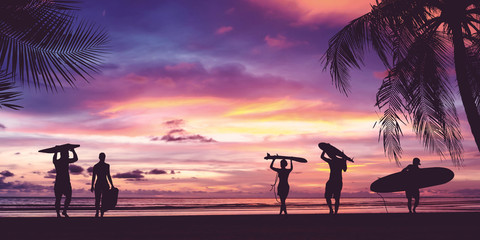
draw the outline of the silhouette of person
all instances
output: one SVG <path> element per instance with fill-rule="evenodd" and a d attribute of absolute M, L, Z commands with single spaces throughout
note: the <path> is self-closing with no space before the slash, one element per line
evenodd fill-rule
<path fill-rule="evenodd" d="M 410 175 L 410 181 L 408 181 L 408 187 L 405 192 L 406 193 L 407 203 L 409 213 L 416 213 L 416 209 L 419 204 L 420 193 L 419 192 L 419 188 L 417 184 L 416 178 L 418 173 L 420 163 L 420 159 L 418 158 L 414 158 L 413 163 L 404 168 L 402 171 L 403 172 Z M 412 208 L 412 198 L 416 199 L 415 200 L 415 201 L 413 209 Z"/>
<path fill-rule="evenodd" d="M 110 188 L 114 188 L 112 179 L 110 173 L 110 165 L 105 162 L 106 155 L 103 152 L 99 154 L 99 162 L 93 166 L 93 170 L 91 188 L 91 192 L 95 192 L 95 202 L 96 212 L 95 217 L 99 217 L 99 212 L 101 209 L 101 218 L 104 216 L 104 212 L 101 208 L 100 202 L 104 195 Z M 109 187 L 108 181 L 111 183 Z M 97 177 L 96 182 L 94 181 Z"/>
<path fill-rule="evenodd" d="M 325 151 L 322 151 L 321 158 L 329 164 L 330 170 L 330 174 L 329 179 L 326 184 L 325 191 L 325 198 L 331 214 L 337 214 L 339 208 L 341 191 L 343 186 L 342 175 L 342 169 L 345 173 L 347 169 L 347 165 L 346 163 L 347 159 L 343 158 L 338 158 L 336 155 L 332 156 L 327 153 L 329 158 L 325 157 Z M 332 207 L 332 202 L 331 200 L 332 196 L 335 200 L 335 211 Z"/>
<path fill-rule="evenodd" d="M 281 167 L 280 169 L 278 168 L 273 167 L 275 159 L 271 162 L 270 168 L 276 172 L 277 172 L 279 180 L 277 191 L 277 195 L 279 196 L 281 200 L 280 215 L 281 215 L 283 211 L 285 215 L 287 214 L 286 205 L 286 199 L 288 195 L 289 191 L 288 177 L 293 168 L 292 160 L 290 160 L 290 169 L 285 169 L 288 164 L 286 160 L 282 159 L 280 163 Z"/>
<path fill-rule="evenodd" d="M 55 202 L 55 206 L 57 217 L 61 217 L 60 214 L 60 208 L 62 195 L 65 195 L 64 209 L 62 213 L 65 217 L 68 217 L 67 211 L 71 201 L 72 193 L 72 189 L 70 181 L 69 168 L 69 164 L 76 162 L 78 158 L 77 154 L 74 149 L 70 150 L 73 154 L 73 158 L 69 158 L 69 154 L 68 150 L 64 150 L 60 152 L 60 157 L 61 158 L 57 159 L 57 153 L 56 151 L 53 157 L 53 163 L 55 167 L 56 175 L 54 187 L 55 196 L 56 200 Z"/>

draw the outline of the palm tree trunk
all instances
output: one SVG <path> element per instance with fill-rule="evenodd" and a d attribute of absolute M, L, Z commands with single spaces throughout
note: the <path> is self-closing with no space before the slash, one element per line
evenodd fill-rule
<path fill-rule="evenodd" d="M 466 50 L 464 42 L 462 30 L 459 21 L 458 24 L 450 25 L 452 29 L 454 52 L 454 59 L 456 75 L 460 94 L 469 124 L 477 146 L 477 147 L 480 152 L 480 116 L 472 94 L 471 87 L 469 86 L 467 72 L 466 63 L 467 59 Z"/>

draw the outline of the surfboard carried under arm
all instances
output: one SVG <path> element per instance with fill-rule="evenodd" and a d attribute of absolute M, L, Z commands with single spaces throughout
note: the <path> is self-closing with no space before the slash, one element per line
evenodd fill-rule
<path fill-rule="evenodd" d="M 106 191 L 102 197 L 102 201 L 101 210 L 104 212 L 114 209 L 117 204 L 119 189 L 114 187 Z"/>
<path fill-rule="evenodd" d="M 57 145 L 53 147 L 48 148 L 40 150 L 39 151 L 39 152 L 46 153 L 53 153 L 65 151 L 68 151 L 72 149 L 76 148 L 80 146 L 79 144 L 71 144 L 67 143 L 69 144 Z"/>
<path fill-rule="evenodd" d="M 318 144 L 318 147 L 330 156 L 338 156 L 346 160 L 353 162 L 353 158 L 348 157 L 345 153 L 332 145 L 328 143 L 322 142 Z"/>
<path fill-rule="evenodd" d="M 402 172 L 398 172 L 378 179 L 371 184 L 370 189 L 371 191 L 381 193 L 404 191 L 411 188 L 424 188 L 443 184 L 448 182 L 453 179 L 454 175 L 453 171 L 449 169 L 440 167 L 433 167 L 431 168 L 421 168 L 415 171 L 415 173 Z"/>
<path fill-rule="evenodd" d="M 263 158 L 266 160 L 270 160 L 283 159 L 295 161 L 303 163 L 305 163 L 308 161 L 304 158 L 291 156 L 276 155 L 271 155 L 268 153 L 266 154 L 268 155 Z"/>

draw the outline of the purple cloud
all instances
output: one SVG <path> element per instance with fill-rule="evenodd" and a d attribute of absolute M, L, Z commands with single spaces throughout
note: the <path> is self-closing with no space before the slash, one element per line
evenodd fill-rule
<path fill-rule="evenodd" d="M 71 174 L 75 175 L 79 175 L 79 174 L 83 173 L 84 169 L 83 167 L 73 164 L 70 164 L 69 166 L 69 170 Z"/>
<path fill-rule="evenodd" d="M 149 172 L 147 173 L 150 174 L 166 174 L 168 173 L 164 170 L 156 169 L 154 169 Z"/>
<path fill-rule="evenodd" d="M 14 174 L 8 170 L 3 170 L 5 171 L 0 172 L 0 175 L 4 177 L 10 177 L 14 176 Z"/>
<path fill-rule="evenodd" d="M 5 128 L 6 130 L 6 126 L 0 123 L 0 129 L 4 130 Z"/>
<path fill-rule="evenodd" d="M 22 192 L 28 192 L 34 190 L 44 190 L 51 189 L 51 187 L 47 187 L 40 185 L 34 184 L 27 182 L 21 182 L 17 181 L 13 182 L 6 182 L 4 181 L 5 177 L 0 177 L 0 189 L 11 189 L 18 190 Z"/>
<path fill-rule="evenodd" d="M 133 171 L 122 173 L 118 173 L 113 176 L 114 177 L 118 178 L 135 179 L 140 179 L 144 178 L 143 172 L 139 170 L 135 170 Z"/>
<path fill-rule="evenodd" d="M 190 134 L 186 131 L 182 129 L 172 129 L 165 135 L 160 138 L 158 137 L 153 137 L 152 136 L 151 141 L 156 141 L 161 140 L 167 142 L 178 142 L 191 141 L 195 141 L 207 143 L 212 142 L 218 142 L 212 138 L 208 138 L 204 136 L 197 134 Z"/>
<path fill-rule="evenodd" d="M 184 125 L 185 123 L 186 122 L 182 119 L 173 119 L 175 120 L 170 120 L 163 123 L 164 126 L 171 128 L 178 128 Z"/>

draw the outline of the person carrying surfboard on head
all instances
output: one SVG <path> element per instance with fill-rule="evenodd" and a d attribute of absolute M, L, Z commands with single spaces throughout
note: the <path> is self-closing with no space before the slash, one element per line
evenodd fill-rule
<path fill-rule="evenodd" d="M 277 172 L 279 181 L 277 190 L 277 194 L 280 198 L 281 202 L 280 212 L 279 214 L 281 215 L 283 211 L 285 215 L 287 214 L 286 205 L 286 199 L 288 195 L 289 191 L 288 177 L 293 168 L 292 160 L 290 158 L 290 169 L 285 168 L 288 164 L 286 160 L 282 159 L 280 163 L 281 167 L 280 169 L 278 168 L 273 167 L 275 160 L 274 158 L 271 163 L 270 168 L 276 172 Z"/>
<path fill-rule="evenodd" d="M 57 159 L 58 152 L 55 152 L 53 158 L 53 163 L 55 166 L 55 170 L 56 174 L 54 188 L 55 196 L 56 200 L 55 202 L 55 206 L 57 217 L 61 217 L 60 214 L 60 207 L 62 195 L 65 195 L 64 209 L 62 213 L 65 217 L 68 217 L 67 211 L 71 201 L 72 193 L 72 189 L 70 181 L 69 168 L 69 164 L 78 161 L 78 156 L 74 149 L 71 149 L 62 149 L 60 152 L 60 157 L 61 158 Z M 73 158 L 69 158 L 69 151 L 73 152 Z"/>
<path fill-rule="evenodd" d="M 96 212 L 95 217 L 99 217 L 99 211 L 101 210 L 101 218 L 104 216 L 104 211 L 105 210 L 101 209 L 100 202 L 105 196 L 105 194 L 110 188 L 114 188 L 112 179 L 110 173 L 110 165 L 105 162 L 106 154 L 102 152 L 99 155 L 99 162 L 94 165 L 93 169 L 91 187 L 91 192 L 95 192 L 95 202 Z M 109 187 L 108 181 L 111 183 Z M 97 179 L 95 184 L 95 178 Z"/>
<path fill-rule="evenodd" d="M 325 198 L 331 214 L 337 214 L 339 208 L 341 191 L 343 186 L 342 175 L 342 169 L 345 173 L 347 169 L 346 159 L 342 158 L 339 158 L 335 155 L 332 156 L 327 153 L 329 158 L 325 157 L 325 151 L 322 151 L 321 158 L 329 164 L 330 170 L 330 174 L 329 179 L 326 184 L 325 191 Z M 332 202 L 331 200 L 332 196 L 335 200 L 335 211 L 332 207 Z"/>
<path fill-rule="evenodd" d="M 413 177 L 409 178 L 411 179 L 408 183 L 408 187 L 405 191 L 407 200 L 407 206 L 410 214 L 411 213 L 416 213 L 416 209 L 419 204 L 419 200 L 420 196 L 419 189 L 418 185 L 415 180 L 420 169 L 418 166 L 422 164 L 420 164 L 420 159 L 418 158 L 414 158 L 412 164 L 409 165 L 402 170 L 402 172 L 408 174 Z M 415 201 L 413 209 L 412 208 L 412 198 L 416 199 L 415 200 Z"/>
<path fill-rule="evenodd" d="M 352 158 L 348 157 L 346 154 L 330 144 L 328 143 L 322 142 L 317 145 L 322 150 L 321 159 L 327 162 L 329 166 L 330 170 L 330 174 L 329 179 L 326 184 L 325 191 L 325 198 L 331 214 L 337 214 L 339 208 L 341 191 L 343 186 L 342 173 L 342 169 L 345 173 L 347 170 L 347 166 L 346 161 L 354 162 Z M 331 200 L 332 196 L 335 200 L 335 210 L 333 210 Z M 328 158 L 324 155 L 327 154 Z"/>

